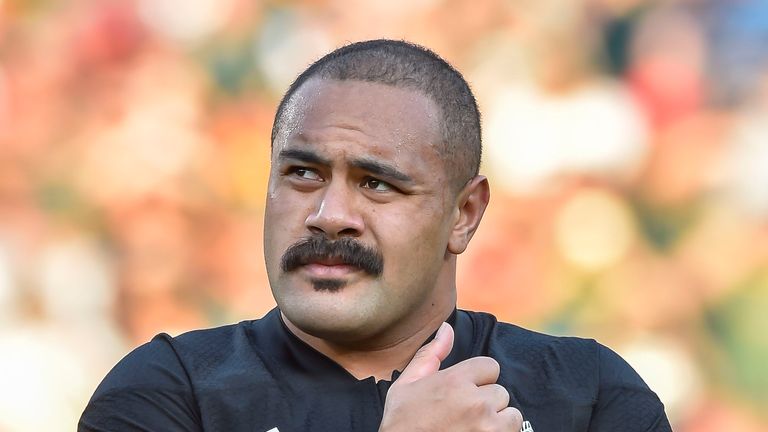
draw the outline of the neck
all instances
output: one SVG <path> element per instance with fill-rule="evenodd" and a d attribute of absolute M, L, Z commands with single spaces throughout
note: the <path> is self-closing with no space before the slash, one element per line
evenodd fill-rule
<path fill-rule="evenodd" d="M 395 335 L 388 331 L 386 336 L 378 336 L 367 341 L 363 344 L 342 344 L 308 334 L 297 327 L 283 315 L 283 320 L 294 335 L 341 366 L 357 379 L 363 379 L 372 376 L 377 380 L 390 380 L 394 370 L 402 371 L 423 344 L 451 314 L 455 306 L 455 302 L 437 310 L 425 321 L 412 331 L 406 331 L 399 335 Z"/>

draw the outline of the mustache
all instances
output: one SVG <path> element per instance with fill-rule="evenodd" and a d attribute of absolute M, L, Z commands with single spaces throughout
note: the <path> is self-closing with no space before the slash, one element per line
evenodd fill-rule
<path fill-rule="evenodd" d="M 367 246 L 352 238 L 346 237 L 334 241 L 328 240 L 324 235 L 315 235 L 298 241 L 287 249 L 281 260 L 281 269 L 285 272 L 290 272 L 304 265 L 319 261 L 328 260 L 338 261 L 343 264 L 358 267 L 366 273 L 375 277 L 380 276 L 383 271 L 383 257 L 379 251 L 372 247 Z"/>

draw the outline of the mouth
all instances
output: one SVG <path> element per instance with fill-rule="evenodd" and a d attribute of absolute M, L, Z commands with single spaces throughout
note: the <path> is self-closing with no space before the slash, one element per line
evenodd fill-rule
<path fill-rule="evenodd" d="M 322 259 L 320 260 L 310 262 L 301 266 L 302 270 L 311 277 L 320 279 L 331 278 L 336 279 L 345 277 L 358 272 L 363 271 L 358 267 L 336 259 Z"/>

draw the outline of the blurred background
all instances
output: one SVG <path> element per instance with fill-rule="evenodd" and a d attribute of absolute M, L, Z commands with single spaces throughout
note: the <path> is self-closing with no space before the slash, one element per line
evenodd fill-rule
<path fill-rule="evenodd" d="M 542 331 L 595 338 L 622 354 L 660 395 L 677 432 L 768 431 L 768 19 L 768 2 L 761 0 L 362 0 L 247 1 L 243 0 L 0 0 L 0 432 L 72 430 L 90 395 L 109 368 L 134 347 L 162 331 L 172 333 L 259 317 L 273 306 L 262 260 L 262 215 L 269 160 L 269 133 L 277 101 L 296 74 L 325 52 L 351 41 L 382 37 L 409 39 L 432 48 L 458 67 L 472 84 L 484 115 L 484 172 L 491 178 L 493 200 L 475 240 L 459 262 L 460 307 L 494 312 L 500 319 Z"/>

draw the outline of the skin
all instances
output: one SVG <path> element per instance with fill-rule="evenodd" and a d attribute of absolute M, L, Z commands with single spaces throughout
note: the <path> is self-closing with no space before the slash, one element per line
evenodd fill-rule
<path fill-rule="evenodd" d="M 476 430 L 475 425 L 500 427 L 504 430 L 519 430 L 518 419 L 507 410 L 508 393 L 495 383 L 499 366 L 492 358 L 478 357 L 438 372 L 439 362 L 449 353 L 453 338 L 444 332 L 430 344 L 421 346 L 452 312 L 456 302 L 456 256 L 465 250 L 481 219 L 490 197 L 487 179 L 478 175 L 456 191 L 436 145 L 440 141 L 439 111 L 431 99 L 418 92 L 370 82 L 309 79 L 293 96 L 286 111 L 286 125 L 273 142 L 271 169 L 265 215 L 265 255 L 270 285 L 286 324 L 295 335 L 360 378 L 390 379 L 393 370 L 404 370 L 388 394 L 381 430 Z M 383 272 L 378 278 L 336 261 L 314 262 L 291 272 L 282 272 L 279 260 L 292 244 L 315 233 L 333 240 L 348 236 L 380 252 L 384 260 Z M 314 280 L 331 279 L 343 281 L 343 288 L 332 291 L 315 289 Z M 456 396 L 447 400 L 434 397 L 446 393 Z M 456 385 L 473 391 L 455 392 Z"/>
<path fill-rule="evenodd" d="M 479 431 L 521 431 L 523 419 L 520 411 L 513 407 L 508 407 L 509 395 L 506 389 L 496 383 L 500 370 L 499 364 L 490 357 L 473 357 L 443 370 L 439 370 L 440 362 L 445 359 L 452 347 L 454 335 L 451 327 L 444 322 L 433 341 L 419 349 L 401 375 L 393 384 L 388 392 L 379 432 L 412 431 L 454 431 L 458 432 Z"/>

